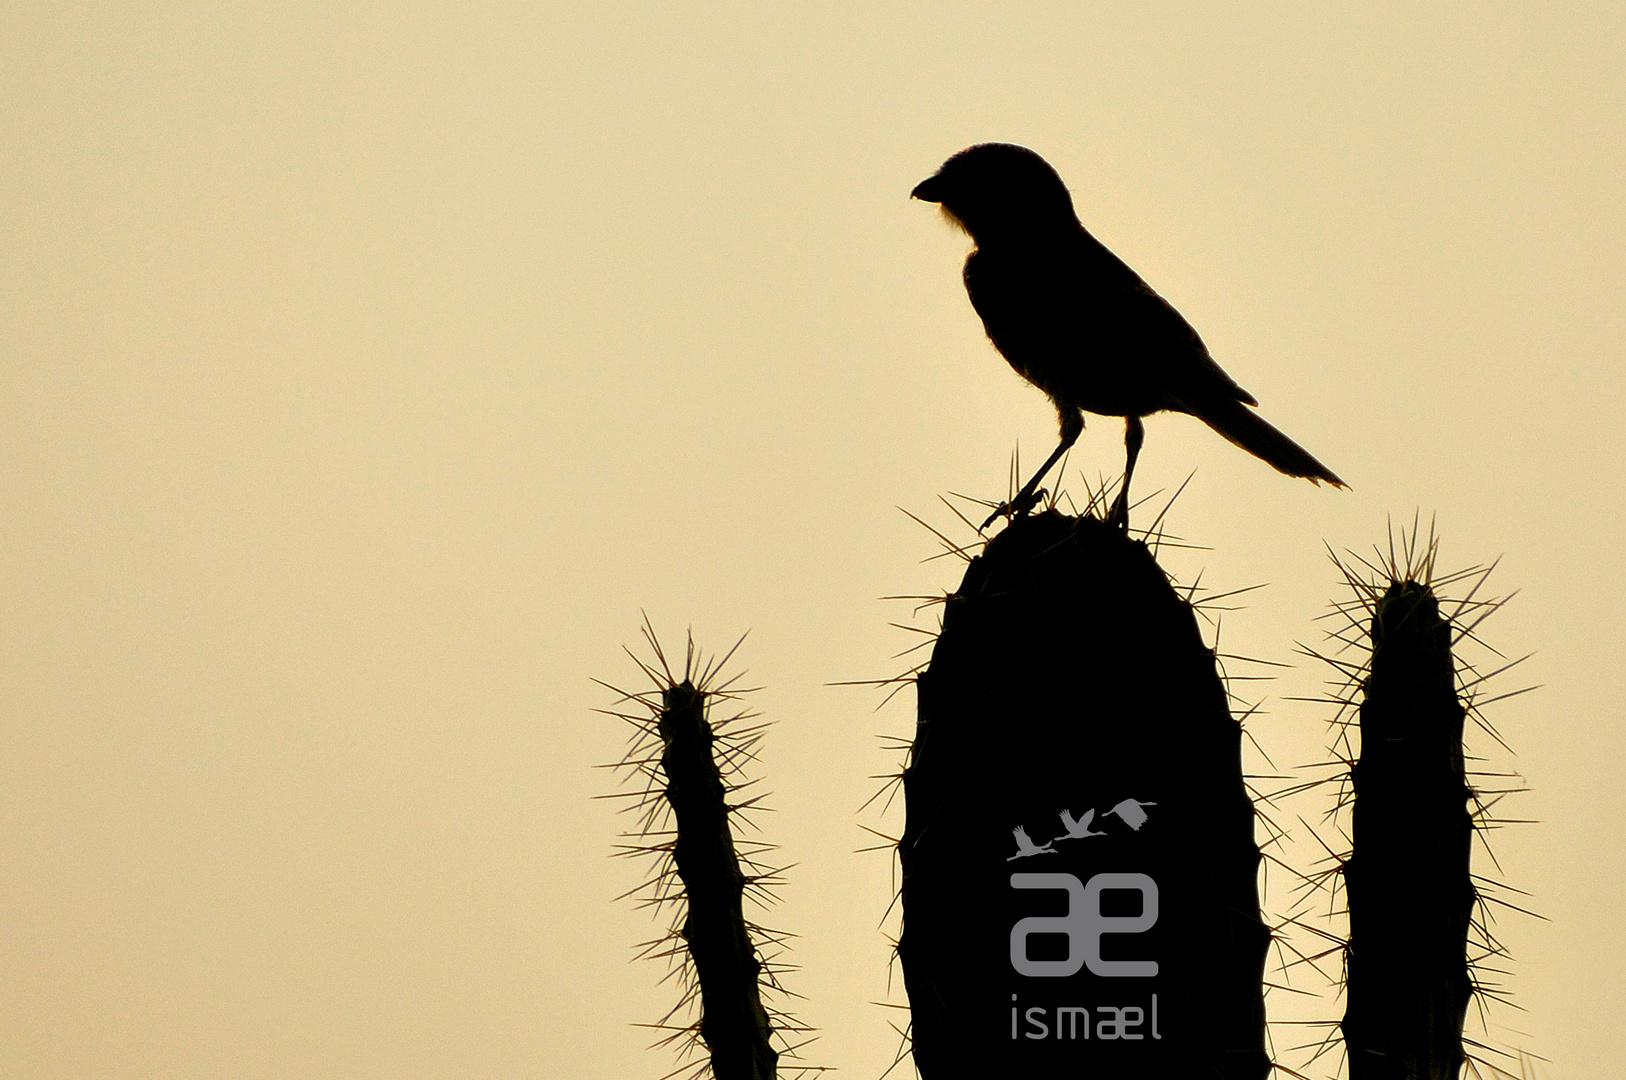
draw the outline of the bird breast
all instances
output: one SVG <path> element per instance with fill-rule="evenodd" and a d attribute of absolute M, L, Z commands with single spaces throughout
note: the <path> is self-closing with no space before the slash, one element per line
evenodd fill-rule
<path fill-rule="evenodd" d="M 968 257 L 964 271 L 965 287 L 992 343 L 1015 371 L 1058 403 L 1101 415 L 1142 416 L 1171 407 L 1155 374 L 1159 361 L 1155 340 L 1126 333 L 1124 316 L 1109 303 L 1114 291 L 1090 280 L 1077 259 L 1068 258 L 1065 251 L 1038 249 L 1006 252 L 977 249 Z"/>

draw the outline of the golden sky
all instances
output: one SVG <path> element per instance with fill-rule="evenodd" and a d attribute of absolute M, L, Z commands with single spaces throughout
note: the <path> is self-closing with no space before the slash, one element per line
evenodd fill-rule
<path fill-rule="evenodd" d="M 773 728 L 761 767 L 777 809 L 763 824 L 796 867 L 769 922 L 796 933 L 798 1017 L 824 1031 L 807 1055 L 862 1080 L 891 1062 L 884 916 L 893 879 L 859 824 L 897 832 L 903 818 L 856 812 L 892 763 L 875 736 L 909 732 L 912 701 L 827 683 L 893 674 L 909 607 L 876 598 L 948 589 L 960 570 L 897 506 L 951 526 L 940 492 L 1003 496 L 1013 445 L 1032 463 L 1054 443 L 1055 413 L 994 354 L 959 285 L 965 240 L 907 192 L 957 148 L 991 139 L 1029 144 L 1058 167 L 1086 225 L 1183 311 L 1265 414 L 1353 484 L 1348 494 L 1282 478 L 1185 416 L 1152 417 L 1135 485 L 1145 495 L 1197 473 L 1168 520 L 1195 548 L 1166 552 L 1171 572 L 1217 590 L 1269 582 L 1223 619 L 1224 650 L 1298 665 L 1267 685 L 1253 733 L 1280 767 L 1317 759 L 1325 742 L 1324 669 L 1295 655 L 1341 588 L 1324 551 L 1385 543 L 1387 519 L 1437 516 L 1445 568 L 1502 559 L 1489 587 L 1520 594 L 1482 633 L 1508 655 L 1537 654 L 1503 686 L 1544 685 L 1491 710 L 1532 789 L 1506 812 L 1539 821 L 1497 835 L 1505 875 L 1549 921 L 1502 917 L 1518 1010 L 1492 1009 L 1490 1038 L 1544 1055 L 1553 1078 L 1612 1077 L 1626 1015 L 1620 894 L 1626 886 L 1622 598 L 1626 303 L 1626 9 L 1617 4 L 1338 4 L 75 6 L 8 4 L 0 35 L 0 1062 L 16 1078 L 660 1077 L 673 1064 L 642 1029 L 671 1003 L 658 965 L 628 963 L 652 918 L 614 897 L 639 882 L 640 867 L 608 857 L 622 824 L 600 795 L 624 740 L 593 677 L 628 682 L 641 609 L 672 645 L 689 625 L 709 650 L 752 631 L 739 655 Z M 1071 457 L 1068 490 L 1121 467 L 1121 424 L 1095 419 Z"/>

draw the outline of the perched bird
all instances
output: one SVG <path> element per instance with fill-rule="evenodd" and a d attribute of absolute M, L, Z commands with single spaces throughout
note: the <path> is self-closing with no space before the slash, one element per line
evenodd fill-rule
<path fill-rule="evenodd" d="M 943 212 L 969 235 L 976 246 L 966 259 L 963 278 L 970 299 L 995 347 L 1018 373 L 1049 396 L 1060 414 L 1060 445 L 1013 501 L 996 509 L 983 528 L 1002 513 L 1024 514 L 1038 501 L 1038 484 L 1083 431 L 1082 412 L 1126 417 L 1126 465 L 1123 482 L 1107 519 L 1127 529 L 1129 484 L 1144 436 L 1143 417 L 1163 410 L 1183 412 L 1202 420 L 1225 438 L 1287 474 L 1346 488 L 1341 479 L 1250 408 L 1258 402 L 1219 367 L 1187 320 L 1079 223 L 1068 190 L 1055 170 L 1035 152 L 1012 144 L 986 143 L 959 152 L 913 190 L 912 197 L 941 205 Z"/>
<path fill-rule="evenodd" d="M 1071 815 L 1069 810 L 1064 809 L 1059 814 L 1065 830 L 1065 834 L 1055 840 L 1092 837 L 1108 835 L 1103 832 L 1090 830 L 1096 812 L 1092 809 L 1086 810 L 1081 818 L 1075 820 Z"/>

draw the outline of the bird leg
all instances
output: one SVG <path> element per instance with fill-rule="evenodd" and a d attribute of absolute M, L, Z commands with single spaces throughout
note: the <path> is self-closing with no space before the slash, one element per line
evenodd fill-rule
<path fill-rule="evenodd" d="M 1136 461 L 1144 440 L 1144 427 L 1141 418 L 1132 415 L 1126 417 L 1125 439 L 1126 453 L 1126 467 L 1121 488 L 1107 515 L 1107 523 L 1116 525 L 1126 532 L 1128 528 L 1129 488 Z"/>
<path fill-rule="evenodd" d="M 1060 443 L 1045 462 L 1027 482 L 1015 498 L 996 507 L 979 528 L 979 532 L 986 529 L 998 517 L 1008 514 L 1014 518 L 1027 514 L 1041 497 L 1038 484 L 1056 463 L 1076 442 L 1084 427 L 1083 419 L 1078 408 L 1058 404 L 1061 432 Z"/>

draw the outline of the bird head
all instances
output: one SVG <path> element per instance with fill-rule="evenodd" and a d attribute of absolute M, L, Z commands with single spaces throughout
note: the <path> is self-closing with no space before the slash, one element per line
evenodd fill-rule
<path fill-rule="evenodd" d="M 1056 171 L 1039 155 L 1025 147 L 1002 143 L 984 143 L 967 148 L 948 159 L 937 172 L 912 189 L 912 197 L 940 205 L 945 215 L 981 245 L 989 242 L 1031 240 L 1055 235 L 1056 230 L 1078 224 L 1069 192 Z"/>

